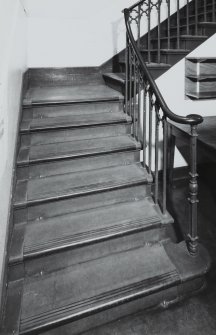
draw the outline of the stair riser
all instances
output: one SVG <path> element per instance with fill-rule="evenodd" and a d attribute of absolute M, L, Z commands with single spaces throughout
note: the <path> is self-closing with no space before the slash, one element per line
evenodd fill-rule
<path fill-rule="evenodd" d="M 160 62 L 173 65 L 174 64 L 181 60 L 182 58 L 186 56 L 186 54 L 178 53 L 180 54 L 166 54 L 160 53 Z M 159 62 L 158 61 L 158 54 L 156 53 L 151 53 L 151 61 L 155 63 Z M 146 62 L 148 61 L 148 57 L 147 53 L 142 53 L 143 57 Z"/>
<path fill-rule="evenodd" d="M 39 107 L 25 108 L 23 110 L 23 120 L 25 120 L 34 118 L 38 118 L 45 117 L 43 118 L 54 117 L 76 115 L 80 115 L 80 114 L 84 115 L 87 114 L 106 113 L 112 111 L 112 112 L 116 112 L 123 111 L 123 102 L 119 101 L 111 101 L 109 102 L 93 102 L 89 104 L 87 103 L 76 103 L 72 105 L 64 106 Z"/>
<path fill-rule="evenodd" d="M 196 40 L 190 39 L 192 40 L 185 40 L 181 39 L 180 42 L 180 49 L 183 49 L 192 50 L 199 46 L 200 44 L 204 42 L 204 39 Z M 170 48 L 173 49 L 177 49 L 177 39 L 171 39 L 170 44 Z M 161 49 L 167 49 L 168 47 L 168 41 L 166 40 L 161 40 Z M 153 41 L 152 43 L 152 47 L 153 49 L 157 49 L 157 41 Z"/>
<path fill-rule="evenodd" d="M 45 87 L 58 85 L 58 86 L 81 85 L 88 83 L 100 83 L 102 82 L 100 74 L 99 69 L 95 67 L 86 67 L 58 68 L 54 68 L 50 67 L 48 68 L 31 68 L 28 70 L 29 86 L 32 87 L 45 86 Z"/>
<path fill-rule="evenodd" d="M 28 222 L 26 220 L 34 220 L 42 218 L 47 218 L 53 216 L 79 211 L 92 208 L 96 208 L 105 205 L 128 201 L 132 201 L 136 199 L 142 199 L 151 194 L 151 185 L 138 185 L 136 186 L 114 190 L 107 192 L 90 194 L 88 195 L 62 200 L 52 202 L 44 204 L 37 205 L 24 208 L 14 209 L 14 223 Z M 103 197 L 100 195 L 103 194 Z"/>
<path fill-rule="evenodd" d="M 111 166 L 123 165 L 127 165 L 136 162 L 140 162 L 140 151 L 138 150 L 136 151 L 129 151 L 106 154 L 81 158 L 62 160 L 46 163 L 34 164 L 17 168 L 17 180 L 21 180 L 33 178 L 43 177 L 60 174 L 83 171 L 100 168 Z"/>
<path fill-rule="evenodd" d="M 79 129 L 54 130 L 36 132 L 33 134 L 25 134 L 21 135 L 21 145 L 27 146 L 34 145 L 63 142 L 69 141 L 103 137 L 114 136 L 125 134 L 131 134 L 131 123 L 126 123 L 122 124 L 100 126 L 96 126 L 89 128 L 87 127 Z"/>
<path fill-rule="evenodd" d="M 167 71 L 167 67 L 166 69 L 162 68 L 158 67 L 160 68 L 152 69 L 150 69 L 150 72 L 153 78 L 156 79 L 166 72 Z M 119 72 L 123 72 L 124 74 L 125 70 L 125 65 L 124 63 L 120 63 L 119 66 Z"/>
<path fill-rule="evenodd" d="M 113 78 L 107 78 L 106 76 L 105 81 L 107 86 L 119 92 L 124 95 L 125 91 L 125 87 L 124 83 L 120 82 L 119 80 L 119 82 L 116 80 L 111 79 Z"/>
<path fill-rule="evenodd" d="M 145 231 L 133 232 L 121 237 L 112 237 L 91 244 L 87 245 L 78 246 L 72 249 L 59 250 L 59 253 L 53 250 L 50 254 L 38 256 L 34 258 L 28 258 L 24 259 L 24 263 L 15 264 L 10 266 L 9 272 L 10 281 L 14 281 L 22 278 L 24 274 L 27 276 L 40 275 L 53 272 L 76 264 L 90 261 L 108 255 L 112 252 L 118 252 L 141 246 L 146 243 L 155 243 L 167 238 L 166 229 L 167 224 L 160 228 L 155 228 Z"/>
<path fill-rule="evenodd" d="M 125 316 L 133 314 L 142 311 L 154 308 L 159 308 L 163 310 L 168 306 L 178 302 L 187 297 L 187 298 L 192 295 L 199 290 L 202 290 L 204 283 L 204 278 L 200 278 L 193 281 L 185 283 L 169 288 L 157 293 L 132 301 L 126 303 L 98 313 L 97 314 L 88 316 L 83 319 L 70 323 L 48 331 L 41 332 L 41 334 L 46 335 L 57 335 L 61 334 L 66 335 L 77 335 L 92 329 L 92 334 L 94 334 L 94 328 L 99 326 L 121 318 Z"/>
<path fill-rule="evenodd" d="M 208 28 L 207 29 L 201 28 L 203 27 L 198 26 L 197 33 L 196 32 L 195 27 L 194 25 L 190 27 L 189 32 L 190 35 L 201 35 L 210 36 L 212 33 L 212 29 Z M 180 26 L 180 33 L 181 35 L 185 35 L 187 34 L 187 30 L 186 26 L 182 26 L 181 28 Z M 177 30 L 176 27 L 171 27 L 171 34 L 175 35 L 177 34 Z M 166 31 L 165 36 L 167 36 L 167 32 Z M 213 28 L 214 32 L 215 30 L 215 28 Z"/>

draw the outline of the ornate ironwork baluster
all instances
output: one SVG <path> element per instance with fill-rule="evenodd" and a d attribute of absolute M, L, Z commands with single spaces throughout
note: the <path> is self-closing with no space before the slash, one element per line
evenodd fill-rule
<path fill-rule="evenodd" d="M 133 132 L 135 139 L 136 137 L 136 121 L 137 123 L 136 116 L 136 108 L 137 110 L 136 101 L 136 93 L 137 81 L 136 64 L 136 56 L 134 52 L 133 57 Z"/>
<path fill-rule="evenodd" d="M 177 0 L 177 49 L 180 49 L 180 5 L 179 0 Z"/>
<path fill-rule="evenodd" d="M 140 123 L 141 103 L 141 87 L 142 89 L 141 85 L 142 81 L 141 79 L 141 75 L 138 64 L 137 63 L 137 68 L 138 84 L 138 100 L 137 117 L 137 127 L 136 132 L 137 140 L 140 140 L 140 125 L 141 127 Z"/>
<path fill-rule="evenodd" d="M 204 20 L 206 23 L 207 19 L 207 4 L 206 0 L 202 0 L 204 1 Z"/>
<path fill-rule="evenodd" d="M 137 45 L 140 50 L 140 30 L 141 14 L 141 5 L 139 5 L 138 10 L 137 25 Z"/>
<path fill-rule="evenodd" d="M 189 224 L 188 245 L 188 249 L 191 255 L 196 256 L 198 251 L 198 247 L 197 224 L 197 209 L 198 197 L 197 199 L 198 191 L 198 187 L 197 176 L 198 178 L 197 169 L 197 126 L 193 125 L 191 127 L 190 150 L 190 170 L 189 177 L 190 175 L 189 186 L 189 196 L 188 200 L 190 205 L 190 220 Z"/>
<path fill-rule="evenodd" d="M 186 27 L 187 31 L 187 35 L 189 35 L 189 30 L 190 32 L 189 25 L 189 0 L 187 0 L 186 11 L 186 23 L 187 29 Z"/>
<path fill-rule="evenodd" d="M 195 35 L 198 35 L 198 0 L 195 0 Z"/>
<path fill-rule="evenodd" d="M 215 22 L 215 17 L 216 19 L 215 14 L 215 0 L 212 0 L 212 21 Z"/>
<path fill-rule="evenodd" d="M 167 44 L 169 50 L 170 48 L 170 0 L 166 0 L 167 4 L 168 19 L 167 20 Z"/>
<path fill-rule="evenodd" d="M 147 12 L 148 22 L 148 63 L 151 63 L 151 0 L 148 0 L 148 8 Z"/>
<path fill-rule="evenodd" d="M 126 67 L 125 84 L 125 113 L 128 114 L 129 114 L 128 107 L 128 90 L 129 74 L 129 40 L 127 32 L 126 35 L 126 46 L 125 59 Z"/>
<path fill-rule="evenodd" d="M 162 62 L 161 61 L 161 56 L 160 58 L 161 54 L 161 0 L 158 0 L 157 8 L 158 20 L 158 63 Z"/>
<path fill-rule="evenodd" d="M 160 120 L 159 111 L 159 107 L 156 101 L 155 106 L 155 176 L 154 180 L 155 184 L 155 204 L 158 204 L 159 190 L 158 170 L 159 156 L 159 130 Z"/>
<path fill-rule="evenodd" d="M 133 77 L 132 70 L 132 47 L 130 44 L 129 49 L 129 111 L 130 111 L 129 113 L 132 118 L 132 75 Z"/>
<path fill-rule="evenodd" d="M 163 120 L 163 186 L 162 205 L 162 210 L 164 215 L 166 213 L 167 195 L 167 156 L 168 152 L 167 148 L 168 136 L 168 126 L 166 117 L 164 117 Z"/>
<path fill-rule="evenodd" d="M 147 87 L 146 83 L 144 83 L 143 92 L 143 165 L 145 168 L 146 164 L 146 143 L 146 128 L 147 130 L 146 123 L 147 106 L 146 99 L 147 101 Z"/>
<path fill-rule="evenodd" d="M 148 163 L 149 173 L 151 173 L 152 169 L 152 112 L 153 108 L 152 101 L 152 93 L 150 89 L 149 90 L 149 95 L 148 93 L 149 99 L 149 130 L 149 137 L 148 154 Z"/>

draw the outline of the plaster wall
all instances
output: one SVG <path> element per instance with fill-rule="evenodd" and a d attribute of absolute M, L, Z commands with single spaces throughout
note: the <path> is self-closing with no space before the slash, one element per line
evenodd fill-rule
<path fill-rule="evenodd" d="M 54 0 L 21 0 L 28 16 L 28 67 L 67 67 L 90 66 L 99 66 L 125 47 L 125 27 L 122 9 L 134 4 L 135 0 L 94 0 L 90 1 Z M 166 1 L 163 0 L 161 10 L 161 21 L 167 17 L 167 10 Z M 152 14 L 151 28 L 157 25 L 157 15 L 155 9 Z M 176 1 L 171 1 L 171 13 L 176 12 Z M 142 33 L 147 32 L 147 20 L 143 20 Z M 186 0 L 180 0 L 180 6 L 186 5 Z"/>
<path fill-rule="evenodd" d="M 19 0 L 0 0 L 0 82 L 0 150 L 1 154 L 0 167 L 0 188 L 1 192 L 0 211 L 0 294 L 2 289 L 2 279 L 5 257 L 8 226 L 12 186 L 13 166 L 14 155 L 16 144 L 16 134 L 18 118 L 20 106 L 20 100 L 21 86 L 23 73 L 26 68 L 26 19 L 23 7 Z"/>

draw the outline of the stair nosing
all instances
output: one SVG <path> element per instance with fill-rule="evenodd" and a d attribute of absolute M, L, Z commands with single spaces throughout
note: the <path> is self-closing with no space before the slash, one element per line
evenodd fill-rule
<path fill-rule="evenodd" d="M 100 184 L 100 188 L 99 186 L 98 189 L 95 183 L 93 188 L 91 185 L 81 187 L 77 187 L 78 191 L 76 192 L 65 194 L 59 194 L 51 196 L 44 198 L 28 200 L 27 197 L 27 193 L 25 193 L 25 201 L 21 201 L 17 202 L 15 200 L 13 205 L 14 209 L 18 209 L 25 208 L 42 204 L 69 199 L 85 196 L 92 194 L 94 194 L 106 192 L 114 190 L 127 188 L 135 186 L 144 185 L 149 184 L 151 181 L 148 176 L 142 177 L 144 178 L 134 178 L 130 180 L 123 182 L 119 182 L 113 183 L 109 181 L 110 182 L 105 182 Z M 27 186 L 27 181 L 21 181 L 21 184 L 20 182 L 22 188 L 26 188 Z M 75 189 L 74 187 L 73 190 Z"/>
<path fill-rule="evenodd" d="M 181 283 L 181 280 L 177 270 L 173 270 L 154 277 L 148 278 L 108 292 L 100 294 L 94 297 L 91 297 L 81 301 L 69 304 L 45 313 L 36 315 L 20 321 L 20 334 L 27 334 L 31 331 L 34 331 L 50 329 L 58 325 L 66 324 L 70 322 L 107 309 L 143 297 L 147 296 L 172 287 Z"/>
<path fill-rule="evenodd" d="M 47 158 L 30 159 L 27 161 L 22 161 L 24 162 L 17 161 L 17 166 L 19 167 L 30 166 L 38 164 L 53 162 L 55 162 L 63 160 L 73 160 L 81 158 L 104 155 L 109 154 L 121 152 L 135 151 L 139 151 L 141 149 L 141 145 L 138 141 L 137 144 L 133 146 L 131 145 L 113 148 L 109 150 L 100 150 L 103 148 L 98 148 L 99 150 L 93 152 L 93 151 L 88 153 L 72 154 L 63 155 L 55 156 Z"/>
<path fill-rule="evenodd" d="M 111 96 L 109 97 L 94 98 L 90 99 L 91 98 L 85 99 L 80 99 L 66 100 L 68 101 L 60 100 L 52 101 L 48 100 L 46 101 L 41 100 L 37 100 L 25 99 L 23 101 L 23 108 L 27 108 L 37 106 L 48 106 L 63 105 L 61 106 L 69 105 L 87 103 L 107 102 L 111 101 L 122 102 L 124 101 L 124 97 L 119 96 L 117 97 Z"/>
<path fill-rule="evenodd" d="M 157 216 L 152 216 L 147 218 L 142 217 L 128 220 L 124 220 L 117 222 L 112 226 L 88 231 L 70 236 L 64 236 L 48 241 L 45 243 L 38 244 L 26 246 L 24 244 L 23 255 L 24 259 L 34 258 L 40 256 L 51 254 L 54 252 L 70 249 L 82 246 L 89 245 L 111 239 L 142 231 L 146 231 L 152 228 L 159 228 L 161 225 L 161 219 Z"/>

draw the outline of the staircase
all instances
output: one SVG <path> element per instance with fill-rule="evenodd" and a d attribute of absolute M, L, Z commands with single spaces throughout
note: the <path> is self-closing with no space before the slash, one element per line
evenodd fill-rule
<path fill-rule="evenodd" d="M 135 8 L 124 10 L 127 32 L 127 51 L 125 95 L 108 86 L 97 69 L 73 69 L 76 81 L 72 83 L 63 69 L 29 69 L 26 79 L 27 90 L 24 95 L 16 173 L 16 184 L 13 201 L 13 229 L 9 254 L 7 299 L 2 334 L 79 334 L 87 330 L 140 310 L 156 307 L 165 308 L 203 289 L 210 262 L 208 254 L 198 242 L 196 212 L 197 198 L 196 151 L 196 129 L 203 119 L 196 114 L 185 117 L 177 116 L 168 109 L 138 50 L 130 27 L 129 12 Z M 187 236 L 179 241 L 174 229 L 174 220 L 167 210 L 167 173 L 169 120 L 188 125 L 191 149 L 189 192 L 189 226 Z M 159 145 L 160 126 L 163 134 L 162 145 Z M 162 147 L 163 160 L 160 167 L 159 151 Z M 207 1 L 208 10 L 213 3 Z M 128 63 L 132 55 L 134 63 Z"/>
<path fill-rule="evenodd" d="M 147 12 L 148 4 L 148 0 L 139 2 L 140 4 L 131 7 L 131 22 L 132 28 L 136 31 L 135 38 L 137 41 L 139 49 L 153 78 L 156 79 L 168 70 L 174 65 L 216 32 L 216 5 L 215 0 L 201 0 L 185 1 L 185 6 L 180 7 L 181 2 L 177 0 L 173 1 L 150 1 L 150 10 Z M 127 60 L 125 58 L 125 49 L 115 56 L 113 71 L 104 73 L 104 79 L 107 85 L 115 89 L 124 94 L 125 92 L 125 69 Z M 152 17 L 156 18 L 160 23 L 162 8 L 168 17 L 155 28 L 148 27 L 146 33 L 142 34 L 142 25 L 146 28 L 147 22 L 151 22 Z M 171 16 L 171 8 L 177 9 Z M 158 6 L 152 6 L 155 2 Z"/>

